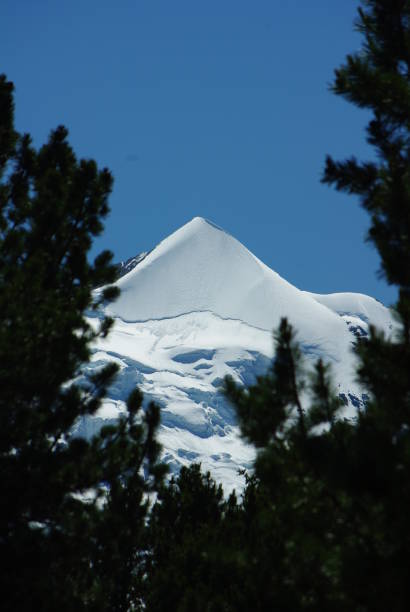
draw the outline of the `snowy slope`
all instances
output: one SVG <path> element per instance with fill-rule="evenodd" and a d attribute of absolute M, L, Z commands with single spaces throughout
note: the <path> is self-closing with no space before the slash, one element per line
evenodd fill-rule
<path fill-rule="evenodd" d="M 266 266 L 232 236 L 204 219 L 197 217 L 163 241 L 117 282 L 121 292 L 120 298 L 105 309 L 115 318 L 115 327 L 107 339 L 98 342 L 90 369 L 113 358 L 122 369 L 100 413 L 96 417 L 78 422 L 77 434 L 89 435 L 107 421 L 117 418 L 124 409 L 126 396 L 137 383 L 148 399 L 154 399 L 162 405 L 161 440 L 164 446 L 164 457 L 173 470 L 194 460 L 199 461 L 229 488 L 242 486 L 236 470 L 251 467 L 254 452 L 240 440 L 233 411 L 220 392 L 221 381 L 227 373 L 244 384 L 252 382 L 257 374 L 264 373 L 272 356 L 272 331 L 286 315 L 297 330 L 307 366 L 320 356 L 333 365 L 335 385 L 346 400 L 348 415 L 361 405 L 363 392 L 354 380 L 354 359 L 351 349 L 356 337 L 367 333 L 369 323 L 373 322 L 390 334 L 393 319 L 389 310 L 372 298 L 357 294 L 338 294 L 323 296 L 300 291 Z"/>
<path fill-rule="evenodd" d="M 295 325 L 310 334 L 315 332 L 318 320 L 323 321 L 324 325 L 334 327 L 334 336 L 342 327 L 339 318 L 312 296 L 295 288 L 266 266 L 232 236 L 200 217 L 196 217 L 157 246 L 139 265 L 117 282 L 122 296 L 108 309 L 112 315 L 126 321 L 142 321 L 167 318 L 189 313 L 209 311 L 226 319 L 237 319 L 261 329 L 271 330 L 282 316 L 288 316 Z"/>

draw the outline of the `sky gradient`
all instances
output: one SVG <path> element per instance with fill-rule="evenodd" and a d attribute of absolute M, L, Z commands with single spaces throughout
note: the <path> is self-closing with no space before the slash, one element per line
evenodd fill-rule
<path fill-rule="evenodd" d="M 3 0 L 0 7 L 0 68 L 16 85 L 16 124 L 18 131 L 31 133 L 36 145 L 43 143 L 51 129 L 62 123 L 69 128 L 71 144 L 78 156 L 92 158 L 112 171 L 115 181 L 105 233 L 95 244 L 93 255 L 106 247 L 114 252 L 116 262 L 148 249 L 195 216 L 203 216 L 229 231 L 263 261 L 299 288 L 320 293 L 351 291 L 366 293 L 390 305 L 396 292 L 376 277 L 380 259 L 373 247 L 363 242 L 369 222 L 355 198 L 342 195 L 319 183 L 326 152 L 338 159 L 354 154 L 362 159 L 373 155 L 365 141 L 364 127 L 369 116 L 328 92 L 333 73 L 348 53 L 360 48 L 360 36 L 352 30 L 358 2 L 351 0 L 206 0 L 123 0 L 117 3 L 106 0 L 72 0 L 68 3 L 42 0 Z"/>

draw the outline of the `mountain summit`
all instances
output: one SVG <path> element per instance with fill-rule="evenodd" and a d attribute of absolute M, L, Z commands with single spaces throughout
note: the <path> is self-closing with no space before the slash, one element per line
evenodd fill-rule
<path fill-rule="evenodd" d="M 212 223 L 200 217 L 196 217 L 163 241 L 144 258 L 132 271 L 121 278 L 117 284 L 121 291 L 120 298 L 110 306 L 109 311 L 114 316 L 130 322 L 169 318 L 193 312 L 211 312 L 225 319 L 236 319 L 270 332 L 283 316 L 287 316 L 298 327 L 317 326 L 319 320 L 335 328 L 332 335 L 344 327 L 338 317 L 308 294 L 301 292 L 264 264 L 236 239 Z"/>
<path fill-rule="evenodd" d="M 252 383 L 257 375 L 265 373 L 273 355 L 272 330 L 277 327 L 282 317 L 287 317 L 296 330 L 308 369 L 318 357 L 332 364 L 335 385 L 345 402 L 347 415 L 353 415 L 365 402 L 365 392 L 355 381 L 355 359 L 352 348 L 358 337 L 366 335 L 371 322 L 390 334 L 394 323 L 390 311 L 371 297 L 359 294 L 344 293 L 321 296 L 297 289 L 264 264 L 236 239 L 212 223 L 200 217 L 196 217 L 160 243 L 147 255 L 135 259 L 136 265 L 116 282 L 121 292 L 119 299 L 106 307 L 107 313 L 114 317 L 115 324 L 108 338 L 99 340 L 93 356 L 92 369 L 113 360 L 120 366 L 120 372 L 101 410 L 94 418 L 78 422 L 77 434 L 88 436 L 109 420 L 114 420 L 124 411 L 127 395 L 137 384 L 148 402 L 152 398 L 162 406 L 160 438 L 164 448 L 164 458 L 175 472 L 182 465 L 197 460 L 229 489 L 242 487 L 237 470 L 250 467 L 254 451 L 240 439 L 233 410 L 220 390 L 222 379 L 228 374 L 243 384 Z"/>

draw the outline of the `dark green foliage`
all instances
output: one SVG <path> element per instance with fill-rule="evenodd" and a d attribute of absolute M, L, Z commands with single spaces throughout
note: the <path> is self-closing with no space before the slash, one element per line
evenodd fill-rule
<path fill-rule="evenodd" d="M 371 110 L 373 116 L 367 128 L 368 141 L 375 149 L 378 158 L 370 163 L 361 163 L 353 159 L 337 163 L 328 157 L 323 180 L 342 190 L 359 194 L 362 205 L 371 215 L 369 238 L 376 246 L 381 256 L 382 271 L 388 282 L 399 287 L 399 299 L 396 307 L 400 330 L 394 342 L 387 340 L 373 328 L 369 341 L 359 343 L 358 348 L 360 362 L 358 374 L 371 396 L 366 412 L 360 415 L 347 457 L 350 469 L 350 478 L 346 484 L 348 491 L 354 493 L 358 519 L 367 523 L 367 542 L 358 542 L 349 557 L 349 582 L 368 604 L 367 609 L 383 609 L 383 605 L 396 610 L 408 609 L 410 598 L 408 580 L 410 548 L 410 532 L 406 517 L 410 502 L 410 439 L 409 435 L 410 403 L 410 233 L 410 2 L 406 0 L 379 0 L 364 3 L 364 9 L 360 12 L 358 26 L 365 38 L 365 53 L 347 57 L 347 64 L 336 72 L 334 91 L 357 105 Z M 370 594 L 365 594 L 365 584 L 354 574 L 361 557 L 376 578 Z"/>
<path fill-rule="evenodd" d="M 265 376 L 258 378 L 258 384 L 244 390 L 237 387 L 231 379 L 226 379 L 226 389 L 228 395 L 236 407 L 243 434 L 256 446 L 263 446 L 282 435 L 284 425 L 294 409 L 301 415 L 300 428 L 304 429 L 304 417 L 299 398 L 298 383 L 299 350 L 294 340 L 293 333 L 287 322 L 284 318 L 277 333 L 276 357 L 272 365 L 272 370 Z"/>
<path fill-rule="evenodd" d="M 341 508 L 343 501 L 327 487 L 326 477 L 331 469 L 329 453 L 332 442 L 328 437 L 335 434 L 335 430 L 344 426 L 335 424 L 340 401 L 334 398 L 329 388 L 326 370 L 319 360 L 311 386 L 312 408 L 305 413 L 300 394 L 301 389 L 308 391 L 308 384 L 301 372 L 301 356 L 293 338 L 292 328 L 283 320 L 276 336 L 275 357 L 271 373 L 259 378 L 256 384 L 247 390 L 237 388 L 231 381 L 227 380 L 227 392 L 241 413 L 246 405 L 253 415 L 253 398 L 263 394 L 262 415 L 258 424 L 258 413 L 255 409 L 252 431 L 244 428 L 248 439 L 260 448 L 255 466 L 256 479 L 253 483 L 252 538 L 247 541 L 248 568 L 259 587 L 255 594 L 257 609 L 304 610 L 330 609 L 335 610 L 342 609 L 344 599 L 337 570 L 341 561 L 331 548 L 332 539 L 343 532 Z M 341 450 L 335 447 L 335 466 L 341 460 Z M 322 434 L 316 430 L 318 425 L 325 429 Z M 245 511 L 244 518 L 249 520 Z"/>
<path fill-rule="evenodd" d="M 367 140 L 375 149 L 377 156 L 376 161 L 361 163 L 354 158 L 341 162 L 334 162 L 329 156 L 326 162 L 326 169 L 323 180 L 341 190 L 358 195 L 364 208 L 371 214 L 371 225 L 368 237 L 376 246 L 380 254 L 382 271 L 388 282 L 395 284 L 406 291 L 410 291 L 410 247 L 409 168 L 410 73 L 410 3 L 406 0 L 376 0 L 363 2 L 364 8 L 359 10 L 357 25 L 365 40 L 363 52 L 348 56 L 346 64 L 337 70 L 333 91 L 360 107 L 366 108 L 372 112 L 372 118 L 367 127 Z"/>
<path fill-rule="evenodd" d="M 256 554 L 249 567 L 248 562 L 262 543 L 258 537 L 256 505 L 262 502 L 261 496 L 255 497 L 255 481 L 250 479 L 241 504 L 233 493 L 225 500 L 222 490 L 208 474 L 201 473 L 200 466 L 195 464 L 188 468 L 182 468 L 178 477 L 171 480 L 170 484 L 161 490 L 150 517 L 150 535 L 151 549 L 147 564 L 146 599 L 147 610 L 155 612 L 169 609 L 178 612 L 246 612 L 251 604 L 252 610 L 264 611 L 269 598 L 260 588 L 270 568 L 270 563 L 256 567 Z"/>
<path fill-rule="evenodd" d="M 198 464 L 188 468 L 182 468 L 179 477 L 173 480 L 160 492 L 158 500 L 153 509 L 150 520 L 152 547 L 152 561 L 149 566 L 148 579 L 146 587 L 148 610 L 161 611 L 168 608 L 182 612 L 221 609 L 214 606 L 223 601 L 223 587 L 218 582 L 219 563 L 216 563 L 216 549 L 225 504 L 221 487 L 217 487 L 209 474 L 201 474 Z"/>
<path fill-rule="evenodd" d="M 146 527 L 146 522 L 150 504 L 147 494 L 155 491 L 166 470 L 165 466 L 157 462 L 160 448 L 154 437 L 159 421 L 159 409 L 153 402 L 147 407 L 142 421 L 138 422 L 137 417 L 142 405 L 142 396 L 137 389 L 128 400 L 128 416 L 120 421 L 119 426 L 103 428 L 100 437 L 93 440 L 91 451 L 96 460 L 100 461 L 107 491 L 105 504 L 99 513 L 95 531 L 95 547 L 92 564 L 92 573 L 97 595 L 92 609 L 125 612 L 131 609 L 140 609 L 143 592 L 143 580 L 145 569 L 145 559 L 149 545 Z"/>
<path fill-rule="evenodd" d="M 157 464 L 159 449 L 154 436 L 158 421 L 158 409 L 153 405 L 142 415 L 141 398 L 136 392 L 129 400 L 127 417 L 115 428 L 106 429 L 90 442 L 70 438 L 70 431 L 78 416 L 94 414 L 118 368 L 109 365 L 78 383 L 74 382 L 90 355 L 90 342 L 109 331 L 111 321 L 106 318 L 93 328 L 84 317 L 84 312 L 117 295 L 117 289 L 109 285 L 116 277 L 110 253 L 104 252 L 90 264 L 87 257 L 93 238 L 101 233 L 108 209 L 108 199 L 113 179 L 107 169 L 100 171 L 93 160 L 78 160 L 67 141 L 67 130 L 61 126 L 52 132 L 47 143 L 36 152 L 28 136 L 19 136 L 13 129 L 13 85 L 2 75 L 0 82 L 0 484 L 0 544 L 3 566 L 0 580 L 3 610 L 127 610 L 129 600 L 138 590 L 138 564 L 132 565 L 145 544 L 142 537 L 147 513 L 145 494 L 162 474 Z M 92 287 L 107 285 L 96 300 L 92 293 Z"/>
<path fill-rule="evenodd" d="M 381 255 L 382 270 L 388 282 L 398 286 L 400 295 L 397 307 L 399 332 L 393 342 L 372 328 L 369 340 L 361 340 L 357 347 L 359 363 L 358 376 L 371 396 L 367 406 L 354 423 L 338 419 L 338 401 L 331 389 L 326 369 L 319 361 L 311 385 L 312 397 L 305 414 L 297 399 L 298 385 L 293 383 L 298 356 L 292 349 L 285 321 L 281 326 L 273 371 L 247 391 L 237 389 L 229 380 L 226 389 L 238 408 L 244 434 L 260 448 L 255 468 L 259 483 L 258 494 L 268 495 L 271 510 L 265 513 L 266 541 L 284 541 L 284 549 L 274 573 L 282 573 L 281 584 L 294 584 L 292 609 L 407 610 L 410 604 L 408 576 L 410 569 L 410 531 L 406 515 L 410 504 L 410 335 L 410 155 L 410 2 L 406 0 L 368 0 L 359 11 L 358 28 L 365 36 L 365 45 L 361 52 L 347 58 L 346 64 L 336 72 L 334 91 L 359 106 L 370 109 L 373 115 L 367 129 L 368 142 L 376 148 L 376 161 L 362 163 L 353 158 L 342 162 L 327 159 L 324 180 L 342 190 L 359 195 L 363 206 L 372 215 L 369 236 Z M 269 603 L 275 607 L 279 588 Z M 292 558 L 292 546 L 298 554 Z"/>

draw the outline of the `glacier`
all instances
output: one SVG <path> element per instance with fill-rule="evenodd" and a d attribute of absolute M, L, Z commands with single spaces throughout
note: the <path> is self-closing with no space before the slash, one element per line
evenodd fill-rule
<path fill-rule="evenodd" d="M 105 314 L 114 317 L 114 326 L 107 338 L 99 339 L 93 349 L 92 361 L 85 367 L 90 371 L 110 361 L 116 361 L 120 371 L 97 415 L 81 418 L 76 424 L 75 435 L 90 437 L 103 425 L 115 421 L 126 409 L 126 398 L 136 384 L 144 394 L 145 402 L 155 400 L 161 407 L 160 441 L 163 446 L 163 459 L 174 474 L 183 465 L 198 462 L 229 490 L 243 488 L 243 477 L 238 472 L 251 469 L 255 450 L 241 439 L 234 412 L 221 391 L 221 383 L 228 374 L 241 384 L 251 384 L 258 375 L 265 373 L 273 356 L 273 331 L 285 315 L 295 328 L 308 370 L 319 356 L 332 366 L 334 386 L 345 402 L 345 417 L 352 418 L 364 405 L 366 395 L 355 379 L 355 359 L 352 347 L 359 337 L 367 334 L 371 323 L 390 335 L 394 333 L 395 324 L 392 312 L 376 300 L 366 295 L 351 293 L 320 295 L 299 290 L 268 267 L 230 234 L 201 217 L 196 217 L 164 240 L 151 251 L 129 261 L 134 262 L 116 282 L 121 291 L 120 298 L 104 307 Z M 90 316 L 90 324 L 97 324 L 96 319 Z"/>

